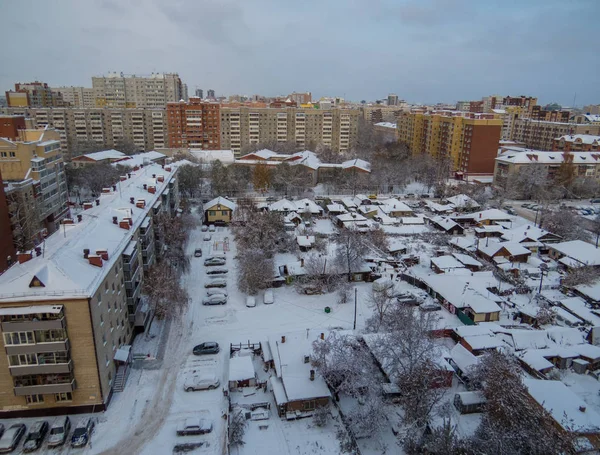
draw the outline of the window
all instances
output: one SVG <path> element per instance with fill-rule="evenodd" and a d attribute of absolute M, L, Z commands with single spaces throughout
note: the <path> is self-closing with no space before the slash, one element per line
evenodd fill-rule
<path fill-rule="evenodd" d="M 314 410 L 316 405 L 315 400 L 311 400 L 309 401 L 305 401 L 303 404 L 304 409 L 305 411 Z"/>
<path fill-rule="evenodd" d="M 39 404 L 44 402 L 44 400 L 43 395 L 39 394 L 34 394 L 36 395 L 25 395 L 27 404 Z"/>
<path fill-rule="evenodd" d="M 5 344 L 8 345 L 33 344 L 35 343 L 34 339 L 33 332 L 10 332 L 4 334 L 5 338 Z"/>
<path fill-rule="evenodd" d="M 216 216 L 216 211 L 209 211 L 209 216 Z"/>
<path fill-rule="evenodd" d="M 228 214 L 228 212 L 226 211 L 221 211 L 221 215 L 223 216 L 227 216 Z"/>
<path fill-rule="evenodd" d="M 102 302 L 102 295 L 103 294 L 99 293 L 97 299 L 98 304 L 99 306 Z"/>
<path fill-rule="evenodd" d="M 70 392 L 67 392 L 63 393 L 59 393 L 55 394 L 55 401 L 58 402 L 72 401 L 72 393 Z"/>

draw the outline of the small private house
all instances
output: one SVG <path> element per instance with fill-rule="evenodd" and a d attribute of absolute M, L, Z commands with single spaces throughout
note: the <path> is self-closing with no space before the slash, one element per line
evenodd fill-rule
<path fill-rule="evenodd" d="M 329 389 L 324 379 L 311 364 L 311 357 L 313 349 L 312 342 L 325 335 L 313 330 L 307 330 L 298 332 L 289 333 L 275 337 L 269 337 L 268 343 L 275 367 L 275 375 L 270 378 L 270 389 L 273 391 L 279 417 L 294 419 L 311 415 L 316 408 L 328 405 L 331 397 Z"/>
<path fill-rule="evenodd" d="M 527 248 L 533 252 L 547 253 L 548 249 L 547 244 L 554 244 L 561 241 L 562 237 L 535 226 L 527 225 L 523 225 L 502 232 L 502 238 L 507 241 L 518 243 Z"/>
<path fill-rule="evenodd" d="M 456 344 L 451 350 L 447 358 L 448 363 L 453 367 L 457 376 L 462 382 L 469 383 L 469 378 L 481 360 L 460 344 Z"/>
<path fill-rule="evenodd" d="M 237 204 L 221 196 L 210 201 L 204 205 L 204 222 L 208 224 L 219 224 L 226 225 L 231 222 L 233 213 Z"/>
<path fill-rule="evenodd" d="M 483 268 L 483 264 L 472 257 L 468 255 L 459 253 L 452 253 L 453 257 L 463 264 L 464 267 L 474 272 L 479 271 Z"/>
<path fill-rule="evenodd" d="M 511 224 L 514 218 L 502 210 L 496 209 L 488 209 L 482 211 L 466 214 L 457 215 L 452 217 L 455 221 L 464 226 L 475 225 L 483 226 L 484 225 L 506 223 Z"/>
<path fill-rule="evenodd" d="M 445 201 L 446 204 L 452 204 L 456 211 L 463 212 L 469 212 L 477 210 L 480 208 L 480 205 L 473 199 L 469 196 L 464 194 L 459 194 L 454 196 L 446 198 Z"/>
<path fill-rule="evenodd" d="M 484 411 L 485 405 L 487 400 L 481 391 L 467 391 L 461 392 L 455 394 L 454 398 L 453 403 L 456 409 L 462 414 L 479 413 Z"/>
<path fill-rule="evenodd" d="M 113 163 L 129 159 L 125 153 L 112 149 L 106 150 L 82 155 L 72 158 L 71 162 L 71 166 L 75 168 L 83 167 L 91 165 L 100 164 Z"/>
<path fill-rule="evenodd" d="M 480 245 L 477 250 L 477 254 L 484 259 L 492 262 L 498 262 L 498 258 L 504 258 L 510 262 L 526 263 L 531 255 L 531 251 L 520 244 L 511 242 L 490 242 L 487 246 L 484 244 Z"/>
<path fill-rule="evenodd" d="M 464 235 L 464 228 L 459 224 L 450 218 L 441 216 L 432 216 L 434 217 L 425 218 L 428 220 L 428 224 L 439 230 L 451 235 L 455 236 Z"/>
<path fill-rule="evenodd" d="M 597 249 L 588 243 L 580 240 L 571 241 L 556 243 L 548 245 L 549 252 L 549 256 L 560 263 L 563 266 L 567 268 L 576 268 L 586 266 L 600 267 L 600 249 Z"/>
<path fill-rule="evenodd" d="M 257 383 L 257 378 L 251 355 L 240 355 L 241 352 L 229 359 L 229 368 L 228 387 L 230 391 L 235 389 L 247 387 L 254 387 Z M 249 351 L 248 354 L 252 354 Z"/>
<path fill-rule="evenodd" d="M 414 215 L 412 208 L 405 204 L 405 203 L 394 198 L 391 198 L 380 201 L 381 203 L 380 209 L 388 216 L 397 218 L 404 217 L 410 217 Z"/>
<path fill-rule="evenodd" d="M 465 269 L 464 265 L 458 260 L 455 257 L 448 255 L 436 257 L 431 259 L 431 268 L 435 273 L 440 274 L 459 269 Z"/>

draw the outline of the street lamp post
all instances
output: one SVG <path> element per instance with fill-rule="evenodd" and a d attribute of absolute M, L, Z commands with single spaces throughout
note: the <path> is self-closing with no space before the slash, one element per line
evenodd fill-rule
<path fill-rule="evenodd" d="M 541 272 L 540 284 L 538 292 L 538 294 L 540 294 L 542 289 L 543 281 L 544 276 L 547 276 L 548 272 L 548 266 L 546 263 L 542 263 L 540 266 L 540 274 Z"/>

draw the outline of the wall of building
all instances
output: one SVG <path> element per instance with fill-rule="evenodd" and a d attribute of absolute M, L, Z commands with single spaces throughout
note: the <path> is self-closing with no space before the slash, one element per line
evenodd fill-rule
<path fill-rule="evenodd" d="M 19 130 L 26 128 L 25 118 L 22 116 L 4 116 L 0 115 L 0 138 L 6 138 L 12 140 L 16 140 L 19 136 Z"/>
<path fill-rule="evenodd" d="M 15 251 L 13 243 L 11 224 L 6 196 L 5 194 L 1 171 L 0 174 L 0 274 L 10 265 L 10 263 L 16 259 L 15 255 Z M 12 259 L 9 261 L 9 257 Z"/>
<path fill-rule="evenodd" d="M 469 173 L 482 174 L 488 174 L 493 172 L 500 138 L 501 130 L 498 126 L 497 121 L 492 124 L 482 124 L 478 123 L 471 126 L 471 140 L 468 146 L 470 150 L 467 152 L 468 160 L 466 166 L 463 166 L 463 170 Z"/>

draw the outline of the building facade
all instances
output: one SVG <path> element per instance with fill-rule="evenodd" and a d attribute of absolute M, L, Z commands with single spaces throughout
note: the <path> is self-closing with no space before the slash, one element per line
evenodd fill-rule
<path fill-rule="evenodd" d="M 49 236 L 41 247 L 17 254 L 18 262 L 0 276 L 0 326 L 4 348 L 0 356 L 0 384 L 5 393 L 0 396 L 0 414 L 1 418 L 103 411 L 111 399 L 117 378 L 123 373 L 123 361 L 118 360 L 121 348 L 129 346 L 136 330 L 143 330 L 149 319 L 150 309 L 141 305 L 140 294 L 148 259 L 161 251 L 156 245 L 152 228 L 154 217 L 161 213 L 175 213 L 177 205 L 176 169 L 154 164 L 134 169 L 118 187 L 103 193 L 95 202 L 84 204 L 76 219 L 66 219 L 60 233 Z"/>
<path fill-rule="evenodd" d="M 312 93 L 310 92 L 306 92 L 300 93 L 294 92 L 288 96 L 288 98 L 295 102 L 298 106 L 302 104 L 307 104 L 312 102 Z"/>
<path fill-rule="evenodd" d="M 61 98 L 63 103 L 63 107 L 90 108 L 96 107 L 94 91 L 94 88 L 78 87 L 72 87 L 59 87 L 51 88 L 53 93 Z"/>
<path fill-rule="evenodd" d="M 233 150 L 236 157 L 241 156 L 241 150 L 246 146 L 270 141 L 285 142 L 292 142 L 301 147 L 310 148 L 320 144 L 327 146 L 338 152 L 343 153 L 349 151 L 357 137 L 359 111 L 351 109 L 338 109 L 266 108 L 256 108 L 244 107 L 234 108 L 221 106 L 221 148 Z"/>
<path fill-rule="evenodd" d="M 50 128 L 21 130 L 19 141 L 12 141 L 5 139 L 0 139 L 0 169 L 5 181 L 18 183 L 30 178 L 36 183 L 34 197 L 37 201 L 37 208 L 38 218 L 48 233 L 52 233 L 58 228 L 60 221 L 68 215 L 67 196 L 67 186 L 59 134 Z"/>
<path fill-rule="evenodd" d="M 4 108 L 0 112 L 15 115 L 22 115 L 31 119 L 36 127 L 50 126 L 56 130 L 60 135 L 61 148 L 67 160 L 77 153 L 78 144 L 92 141 L 105 148 L 118 148 L 125 143 L 133 144 L 141 151 L 167 147 L 166 109 L 148 109 L 126 108 L 120 109 L 96 108 L 90 109 L 68 108 L 39 109 L 17 108 Z"/>
<path fill-rule="evenodd" d="M 580 134 L 576 135 L 567 135 L 553 139 L 553 151 L 600 151 L 600 136 Z"/>
<path fill-rule="evenodd" d="M 123 108 L 164 108 L 168 102 L 176 102 L 183 98 L 185 94 L 182 81 L 177 73 L 154 73 L 148 76 L 125 75 L 121 73 L 110 73 L 106 76 L 92 77 L 92 85 L 95 99 L 96 107 Z"/>
<path fill-rule="evenodd" d="M 398 133 L 399 141 L 406 143 L 413 155 L 429 154 L 435 157 L 451 157 L 455 171 L 471 174 L 481 174 L 492 173 L 494 169 L 494 162 L 497 152 L 501 134 L 502 120 L 495 118 L 495 114 L 481 114 L 452 111 L 431 112 L 409 112 L 401 114 L 398 119 Z"/>
<path fill-rule="evenodd" d="M 221 139 L 220 128 L 220 104 L 213 102 L 205 102 L 198 98 L 192 97 L 189 103 L 181 101 L 167 104 L 167 113 L 166 111 L 167 122 L 168 148 L 195 148 L 211 150 L 221 150 L 220 143 Z"/>
<path fill-rule="evenodd" d="M 552 150 L 554 139 L 562 136 L 583 134 L 588 135 L 600 135 L 600 125 L 551 122 L 533 120 L 529 118 L 519 118 L 515 120 L 512 140 L 526 144 L 529 147 L 538 150 Z"/>
<path fill-rule="evenodd" d="M 24 83 L 16 83 L 14 91 L 7 91 L 6 96 L 7 102 L 9 107 L 51 107 L 61 105 L 62 102 L 59 96 L 55 95 L 46 83 L 35 81 L 36 82 Z"/>
<path fill-rule="evenodd" d="M 361 106 L 360 110 L 363 118 L 368 122 L 374 124 L 384 122 L 388 122 L 395 123 L 400 114 L 404 111 L 400 108 L 395 106 L 371 105 L 373 106 Z"/>
<path fill-rule="evenodd" d="M 12 233 L 12 228 L 7 200 L 1 173 L 0 171 L 0 274 L 7 269 L 10 264 L 16 259 Z"/>
<path fill-rule="evenodd" d="M 19 136 L 19 131 L 26 128 L 26 124 L 24 116 L 10 115 L 0 115 L 0 138 L 6 138 L 12 140 L 16 140 Z"/>

